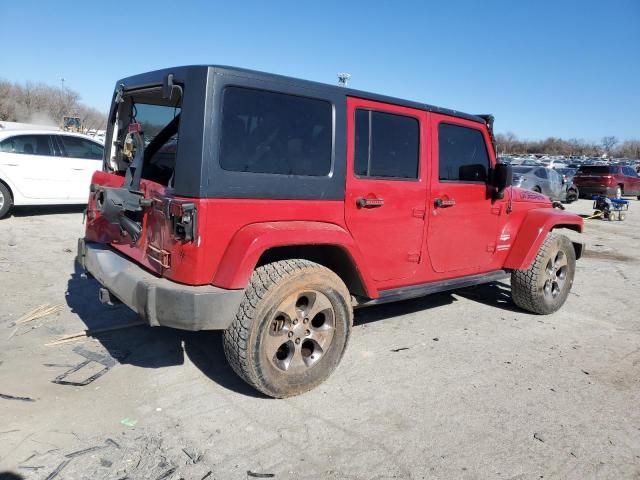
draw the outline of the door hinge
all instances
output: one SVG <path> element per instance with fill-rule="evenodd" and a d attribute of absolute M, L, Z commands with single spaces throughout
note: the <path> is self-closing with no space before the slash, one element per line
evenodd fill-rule
<path fill-rule="evenodd" d="M 412 211 L 412 216 L 417 218 L 424 219 L 425 217 L 426 209 L 421 207 L 414 207 Z"/>
<path fill-rule="evenodd" d="M 421 258 L 421 257 L 420 253 L 409 253 L 407 259 L 410 262 L 415 263 L 419 263 Z"/>
<path fill-rule="evenodd" d="M 487 245 L 487 252 L 494 253 L 496 249 L 496 245 L 495 243 L 491 243 Z"/>

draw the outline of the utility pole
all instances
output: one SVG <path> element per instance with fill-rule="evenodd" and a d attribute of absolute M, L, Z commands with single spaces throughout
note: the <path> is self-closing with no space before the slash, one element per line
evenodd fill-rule
<path fill-rule="evenodd" d="M 63 77 L 60 79 L 61 83 L 61 89 L 63 93 L 64 91 L 64 85 L 65 79 Z"/>

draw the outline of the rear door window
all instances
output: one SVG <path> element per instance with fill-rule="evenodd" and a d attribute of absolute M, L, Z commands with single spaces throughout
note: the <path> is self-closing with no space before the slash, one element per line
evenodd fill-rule
<path fill-rule="evenodd" d="M 62 144 L 64 156 L 72 158 L 97 159 L 102 159 L 104 147 L 90 140 L 79 137 L 67 135 L 58 135 L 57 138 Z"/>
<path fill-rule="evenodd" d="M 227 171 L 311 176 L 325 176 L 330 173 L 332 164 L 332 132 L 333 116 L 331 103 L 324 100 L 260 90 L 237 87 L 226 87 L 223 94 L 220 160 L 221 167 Z"/>
<path fill-rule="evenodd" d="M 546 168 L 540 168 L 535 171 L 535 175 L 539 178 L 543 179 L 547 179 L 548 177 L 548 173 Z"/>
<path fill-rule="evenodd" d="M 52 156 L 54 155 L 51 143 L 50 135 L 18 135 L 6 139 L 0 143 L 0 152 L 10 153 L 48 156 Z"/>
<path fill-rule="evenodd" d="M 361 177 L 407 179 L 417 179 L 419 167 L 419 122 L 416 118 L 408 116 L 363 109 L 357 109 L 355 115 L 355 136 L 354 173 Z"/>
<path fill-rule="evenodd" d="M 454 124 L 442 123 L 438 126 L 439 146 L 439 180 L 444 181 L 469 182 L 486 182 L 488 177 L 489 161 L 485 140 L 481 131 L 476 129 Z"/>

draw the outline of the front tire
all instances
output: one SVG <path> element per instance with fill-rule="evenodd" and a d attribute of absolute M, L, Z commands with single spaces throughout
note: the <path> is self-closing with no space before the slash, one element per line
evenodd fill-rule
<path fill-rule="evenodd" d="M 527 270 L 513 270 L 511 277 L 512 298 L 515 304 L 524 309 L 537 314 L 550 314 L 558 310 L 565 302 L 571 288 L 575 273 L 575 251 L 572 243 L 566 236 L 550 232 L 541 247 L 532 265 Z"/>
<path fill-rule="evenodd" d="M 348 290 L 340 278 L 332 271 L 318 264 L 306 260 L 295 259 L 275 262 L 261 266 L 254 271 L 235 319 L 224 333 L 224 349 L 226 357 L 233 369 L 242 379 L 261 392 L 272 397 L 281 398 L 296 395 L 312 389 L 328 378 L 340 361 L 347 345 L 352 325 L 353 313 Z"/>
<path fill-rule="evenodd" d="M 13 203 L 13 199 L 10 191 L 4 184 L 0 182 L 0 219 L 6 216 L 9 212 Z"/>

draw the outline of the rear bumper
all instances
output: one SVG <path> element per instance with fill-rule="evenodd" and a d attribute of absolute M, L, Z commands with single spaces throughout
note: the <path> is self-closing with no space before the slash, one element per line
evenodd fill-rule
<path fill-rule="evenodd" d="M 212 286 L 192 286 L 179 284 L 156 276 L 145 270 L 137 264 L 108 246 L 79 239 L 77 260 L 84 270 L 93 276 L 109 293 L 136 312 L 152 326 L 164 326 L 191 331 L 225 329 L 230 325 L 240 305 L 244 290 L 228 290 Z"/>
<path fill-rule="evenodd" d="M 613 196 L 616 194 L 616 187 L 596 186 L 578 186 L 579 196 L 585 198 L 590 198 L 594 195 L 598 195 Z"/>

